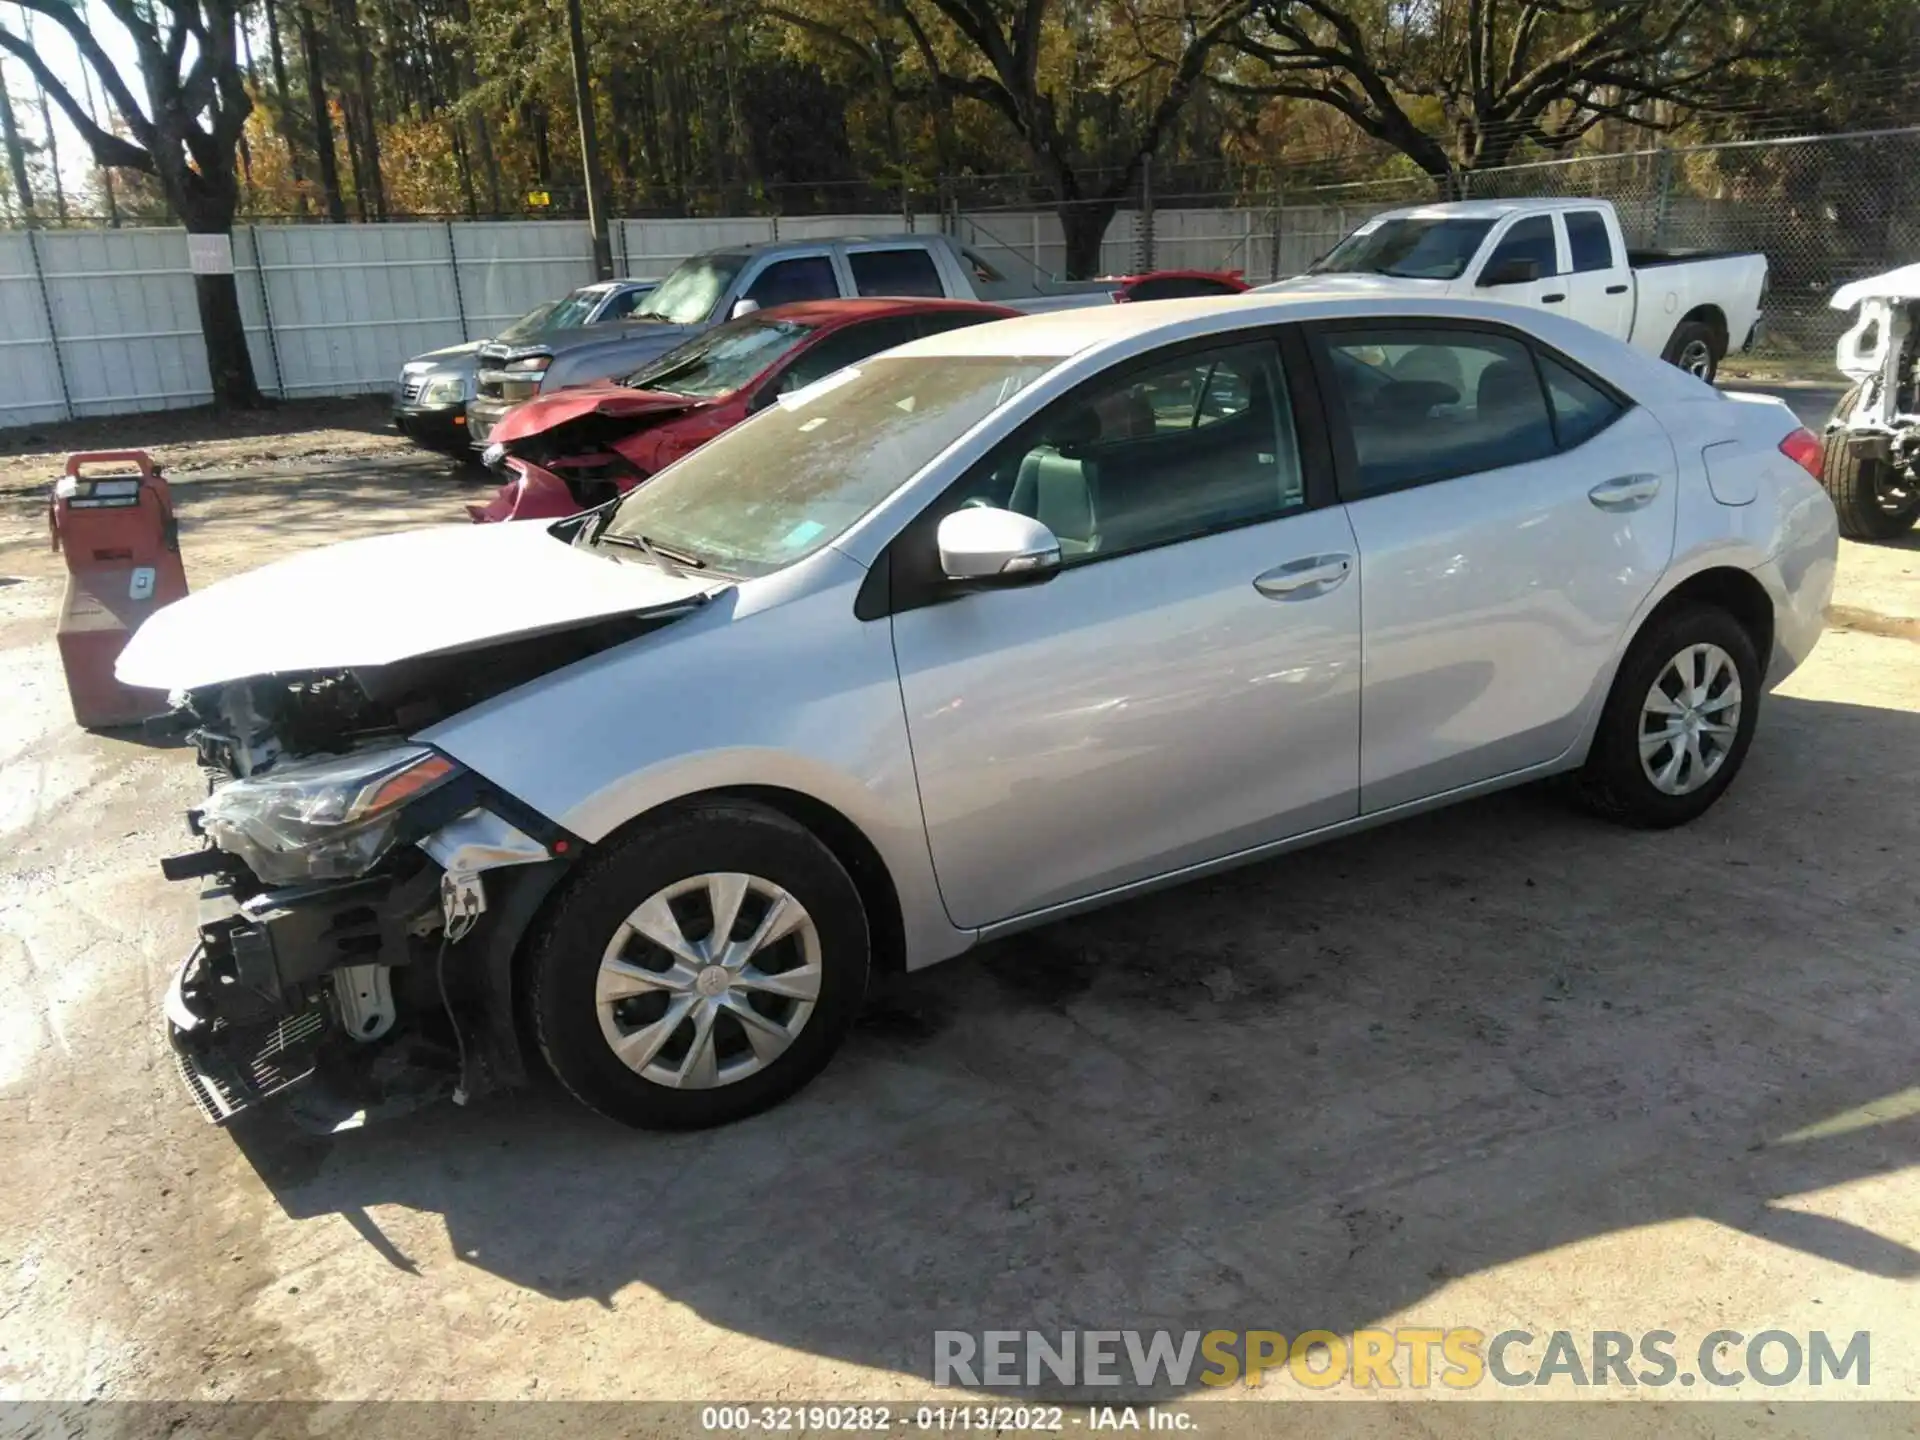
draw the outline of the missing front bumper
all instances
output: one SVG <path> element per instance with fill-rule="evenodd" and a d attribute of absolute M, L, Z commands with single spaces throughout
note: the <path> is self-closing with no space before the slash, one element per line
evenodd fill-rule
<path fill-rule="evenodd" d="M 204 946 L 196 945 L 170 981 L 164 1011 L 168 1038 L 187 1093 L 209 1123 L 224 1124 L 242 1112 L 312 1077 L 332 1019 L 324 996 L 315 991 L 300 1008 L 273 1019 L 237 1023 L 220 1014 L 197 1013 L 187 994 L 193 993 L 197 1003 L 206 988 L 214 983 Z"/>

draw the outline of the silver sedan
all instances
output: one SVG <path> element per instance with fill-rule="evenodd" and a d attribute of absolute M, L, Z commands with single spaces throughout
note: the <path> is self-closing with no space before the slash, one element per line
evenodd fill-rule
<path fill-rule="evenodd" d="M 176 1043 L 222 1104 L 250 1102 L 234 996 L 259 1010 L 261 987 L 222 983 L 262 953 L 279 957 L 272 1014 L 321 1017 L 303 1043 L 371 1057 L 390 1034 L 453 1016 L 467 1088 L 544 1063 L 588 1106 L 637 1125 L 688 1126 L 730 1121 L 792 1094 L 829 1060 L 875 968 L 917 968 L 1054 918 L 1500 788 L 1562 773 L 1602 816 L 1654 828 L 1695 819 L 1735 781 L 1770 687 L 1801 663 L 1820 636 L 1838 542 L 1814 441 L 1776 401 L 1727 395 L 1575 322 L 1472 302 L 1304 293 L 1062 311 L 950 332 L 861 363 L 786 397 L 613 504 L 568 521 L 418 532 L 337 546 L 210 587 L 155 617 L 125 653 L 122 679 L 177 690 L 206 758 L 234 774 L 197 812 L 213 852 L 183 866 L 242 896 L 240 917 L 204 931 L 168 1006 Z M 349 955 L 316 953 L 350 910 L 369 938 Z"/>

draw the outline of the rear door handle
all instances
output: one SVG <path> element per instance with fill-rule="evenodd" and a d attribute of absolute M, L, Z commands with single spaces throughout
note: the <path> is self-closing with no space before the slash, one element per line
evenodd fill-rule
<path fill-rule="evenodd" d="M 1543 304 L 1555 304 L 1563 302 L 1566 298 L 1565 293 L 1555 293 L 1541 296 Z"/>
<path fill-rule="evenodd" d="M 1629 287 L 1625 284 L 1614 284 L 1606 287 L 1605 293 L 1608 295 L 1615 295 L 1627 293 Z"/>
<path fill-rule="evenodd" d="M 1267 598 L 1278 600 L 1305 599 L 1327 593 L 1344 581 L 1352 569 L 1352 557 L 1346 553 L 1305 557 L 1277 566 L 1255 577 L 1252 583 L 1257 591 Z"/>
<path fill-rule="evenodd" d="M 1592 487 L 1588 492 L 1590 500 L 1597 508 L 1613 512 L 1630 511 L 1640 508 L 1653 500 L 1659 492 L 1662 482 L 1658 475 L 1640 474 L 1616 477 Z"/>

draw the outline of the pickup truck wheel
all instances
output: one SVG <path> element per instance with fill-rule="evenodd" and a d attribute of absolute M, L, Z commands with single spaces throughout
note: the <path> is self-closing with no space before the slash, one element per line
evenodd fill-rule
<path fill-rule="evenodd" d="M 668 813 L 581 867 L 529 954 L 525 999 L 529 1024 L 554 1074 L 577 1099 L 609 1118 L 642 1128 L 693 1129 L 728 1123 L 769 1107 L 798 1091 L 824 1067 L 843 1038 L 862 1000 L 869 967 L 869 931 L 857 888 L 832 853 L 805 828 L 775 811 L 735 801 L 700 804 Z"/>
<path fill-rule="evenodd" d="M 1720 797 L 1738 772 L 1755 731 L 1763 676 L 1751 637 L 1729 613 L 1716 607 L 1688 604 L 1655 619 L 1634 641 L 1617 673 L 1585 766 L 1578 776 L 1580 793 L 1591 809 L 1606 818 L 1642 828 L 1668 828 L 1696 819 Z"/>
<path fill-rule="evenodd" d="M 1822 479 L 1836 510 L 1839 532 L 1848 539 L 1887 540 L 1906 534 L 1920 517 L 1920 488 L 1898 467 L 1885 460 L 1863 456 L 1854 451 L 1845 428 L 1831 428 L 1824 437 Z M 1850 416 L 1860 390 L 1857 386 L 1844 396 L 1834 412 L 1836 418 Z"/>
<path fill-rule="evenodd" d="M 1710 384 L 1714 381 L 1723 352 L 1723 345 L 1714 327 L 1704 322 L 1691 320 L 1680 323 L 1670 339 L 1663 356 L 1666 361 Z"/>

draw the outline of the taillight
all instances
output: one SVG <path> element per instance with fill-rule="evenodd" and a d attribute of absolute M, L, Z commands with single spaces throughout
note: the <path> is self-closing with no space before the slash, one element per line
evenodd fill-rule
<path fill-rule="evenodd" d="M 1823 453 L 1821 441 L 1807 429 L 1798 428 L 1783 439 L 1778 447 L 1781 452 L 1805 470 L 1816 480 L 1823 480 Z"/>

